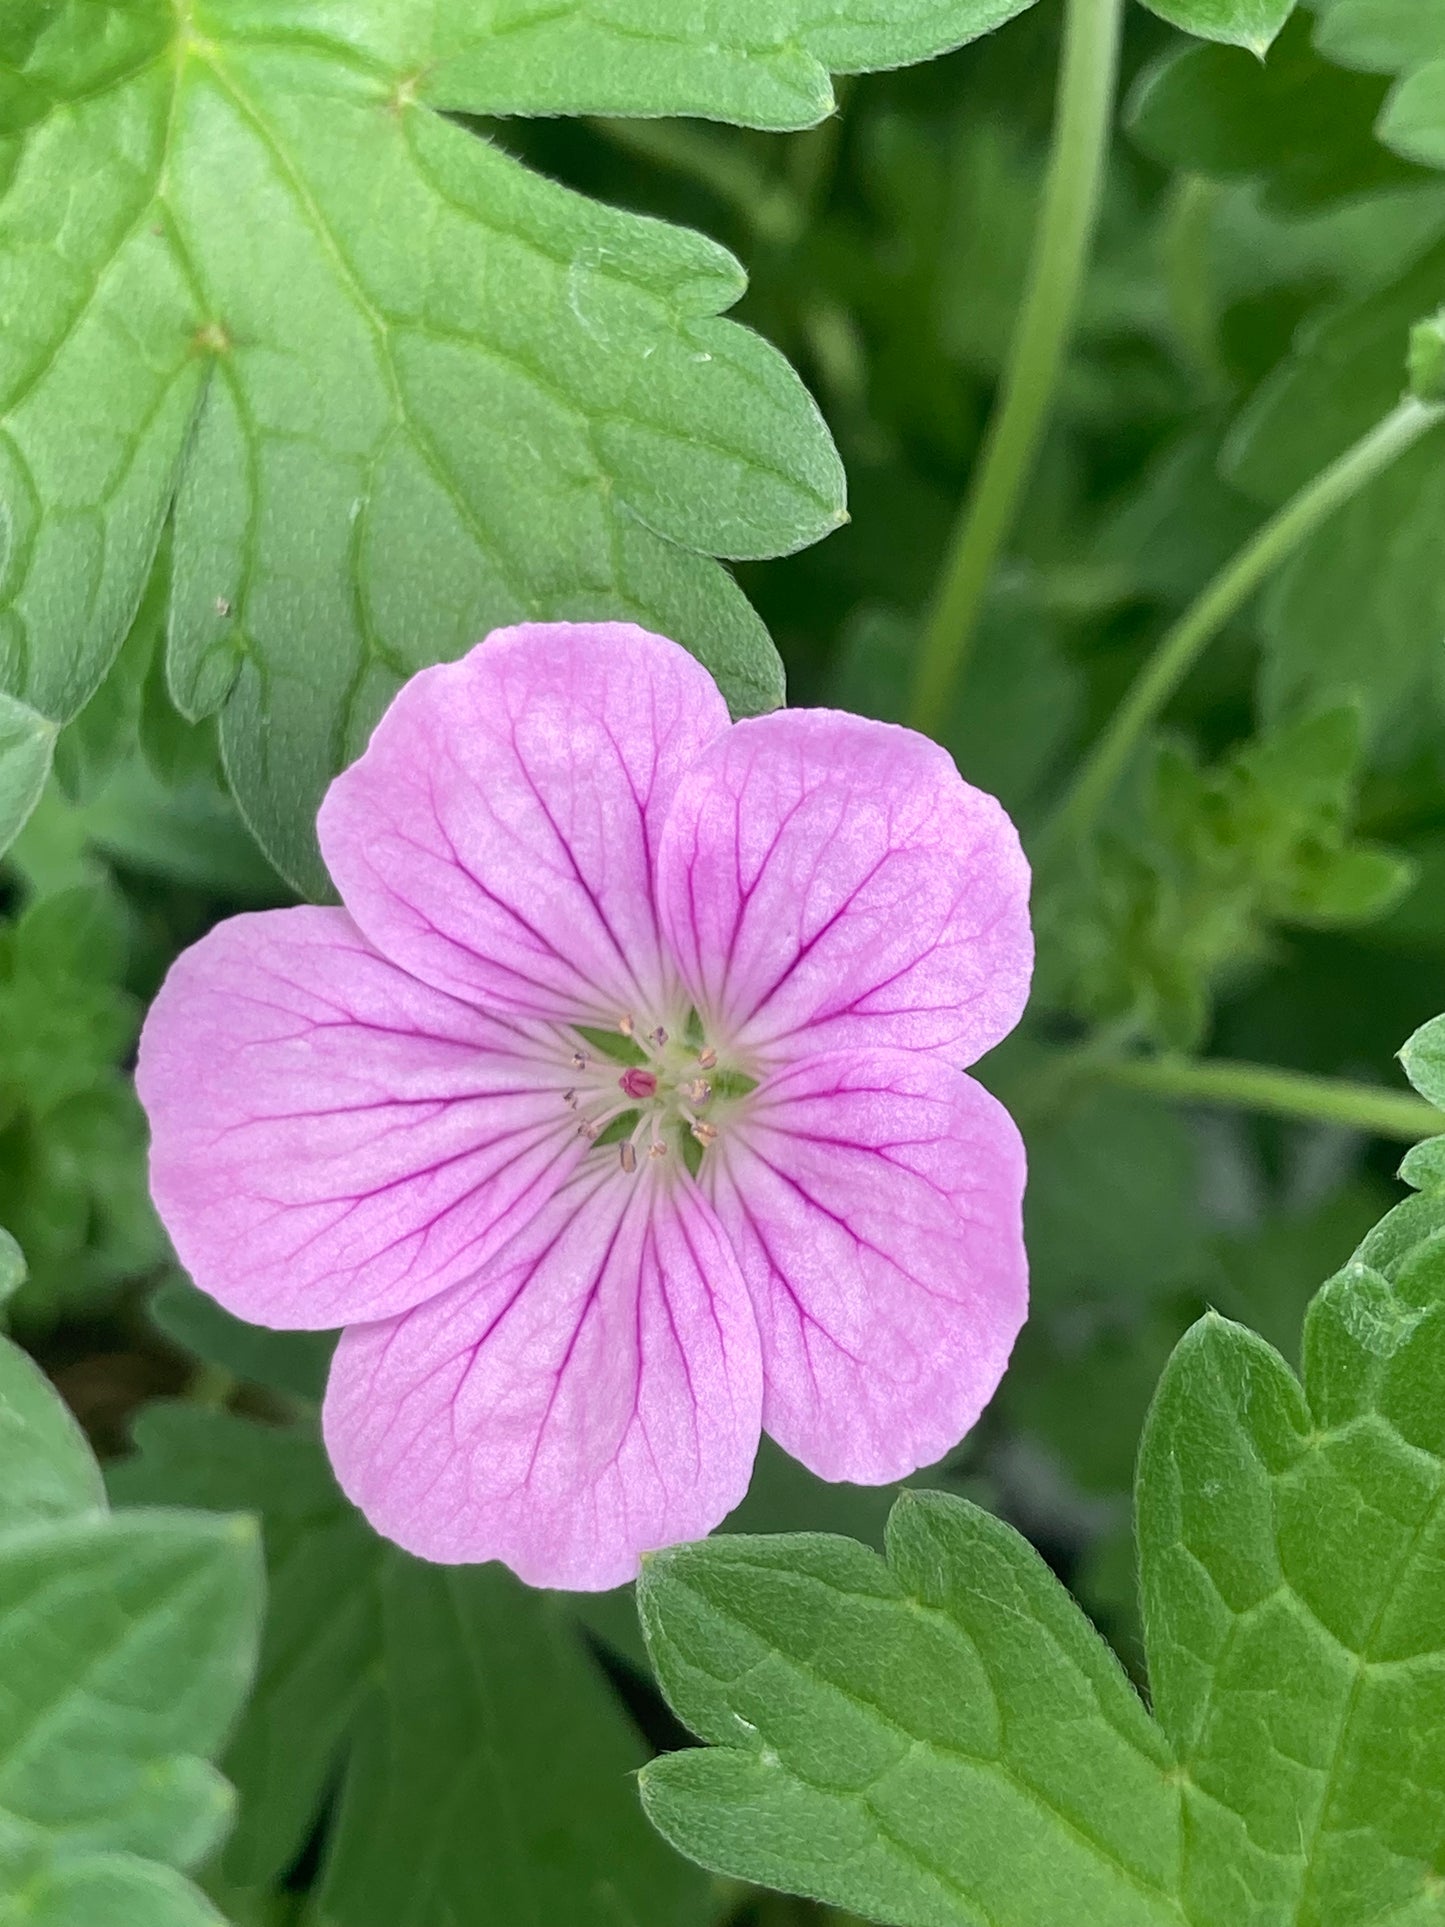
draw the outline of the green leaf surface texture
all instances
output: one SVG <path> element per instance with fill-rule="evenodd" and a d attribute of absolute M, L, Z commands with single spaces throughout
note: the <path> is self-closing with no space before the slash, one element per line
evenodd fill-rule
<path fill-rule="evenodd" d="M 780 666 L 764 629 L 715 557 L 774 556 L 818 539 L 843 520 L 842 468 L 818 412 L 786 362 L 756 335 L 720 317 L 745 287 L 737 262 L 697 234 L 606 208 L 537 176 L 446 113 L 707 112 L 764 126 L 809 125 L 832 105 L 825 69 L 898 64 L 964 41 L 1021 9 L 1009 0 L 754 0 L 662 21 L 650 0 L 572 5 L 268 0 L 27 2 L 5 30 L 0 115 L 0 674 L 19 738 L 0 779 L 23 802 L 39 771 L 38 722 L 66 722 L 96 690 L 135 617 L 168 517 L 172 525 L 168 676 L 177 705 L 192 718 L 219 710 L 222 753 L 242 811 L 279 868 L 304 889 L 325 891 L 311 824 L 327 780 L 359 751 L 390 695 L 422 664 L 456 656 L 491 627 L 525 618 L 622 617 L 679 637 L 712 668 L 739 714 L 780 701 Z"/>

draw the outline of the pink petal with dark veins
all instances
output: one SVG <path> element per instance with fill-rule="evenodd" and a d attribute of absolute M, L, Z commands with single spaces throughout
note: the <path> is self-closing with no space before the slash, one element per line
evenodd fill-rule
<path fill-rule="evenodd" d="M 328 1450 L 343 1487 L 381 1533 L 418 1555 L 445 1564 L 501 1559 L 532 1585 L 605 1590 L 634 1576 L 643 1551 L 705 1535 L 746 1492 L 759 1434 L 761 1385 L 757 1330 L 746 1290 L 705 1202 L 677 1170 L 646 1164 L 629 1180 L 611 1165 L 581 1173 L 481 1276 L 399 1319 L 348 1330 L 336 1353 L 323 1416 Z"/>
<path fill-rule="evenodd" d="M 970 1429 L 999 1383 L 1027 1308 L 1027 1268 L 1020 1221 L 1026 1157 L 1008 1112 L 973 1080 L 926 1055 L 876 1050 L 808 1059 L 772 1076 L 757 1090 L 746 1122 L 725 1135 L 704 1170 L 704 1187 L 742 1267 L 759 1322 L 765 1367 L 764 1428 L 791 1454 L 825 1478 L 867 1484 L 890 1481 L 937 1460 Z"/>
<path fill-rule="evenodd" d="M 468 1276 L 561 1183 L 583 1153 L 560 1092 L 566 1065 L 538 1055 L 546 1036 L 487 1016 L 411 978 L 376 953 L 341 909 L 298 908 L 232 918 L 179 958 L 150 1010 L 142 1037 L 137 1082 L 152 1130 L 151 1186 L 178 1255 L 201 1288 L 244 1319 L 279 1328 L 323 1329 L 403 1311 Z"/>
<path fill-rule="evenodd" d="M 689 988 L 722 1039 L 773 1062 L 807 1051 L 893 1046 L 939 1051 L 959 1066 L 973 1061 L 1013 1029 L 1027 998 L 1033 955 L 1027 905 L 1029 873 L 1014 827 L 997 801 L 963 782 L 945 751 L 913 732 L 835 711 L 786 711 L 740 723 L 708 748 L 680 787 L 661 842 L 658 889 L 663 925 Z"/>
<path fill-rule="evenodd" d="M 317 822 L 324 858 L 352 916 L 380 950 L 430 984 L 496 1008 L 609 1023 L 627 1011 L 663 1011 L 675 998 L 675 974 L 660 944 L 653 890 L 653 855 L 677 782 L 729 720 L 721 696 L 707 672 L 680 646 L 625 624 L 554 624 L 500 630 L 459 662 L 424 670 L 405 686 L 377 727 L 366 753 L 332 783 Z"/>

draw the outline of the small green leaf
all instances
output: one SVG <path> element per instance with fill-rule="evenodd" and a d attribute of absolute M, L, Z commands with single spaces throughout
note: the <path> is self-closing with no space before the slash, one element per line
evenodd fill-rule
<path fill-rule="evenodd" d="M 104 1489 L 98 1465 L 76 1421 L 39 1367 L 19 1348 L 0 1337 L 0 1528 L 0 1536 L 12 1529 L 104 1510 Z"/>
<path fill-rule="evenodd" d="M 1389 98 L 1378 128 L 1380 139 L 1407 159 L 1435 168 L 1445 168 L 1445 57 L 1406 76 Z"/>
<path fill-rule="evenodd" d="M 1420 1027 L 1410 1038 L 1400 1052 L 1400 1060 L 1410 1082 L 1421 1095 L 1441 1109 L 1445 1109 L 1445 1017 L 1438 1017 Z"/>
<path fill-rule="evenodd" d="M 3 1324 L 6 1306 L 24 1284 L 27 1276 L 27 1267 L 23 1252 L 18 1243 L 8 1231 L 0 1227 L 0 1324 Z"/>
<path fill-rule="evenodd" d="M 632 1037 L 624 1034 L 618 1029 L 577 1025 L 573 1027 L 583 1040 L 588 1050 L 627 1067 L 638 1068 L 646 1066 L 650 1060 L 640 1044 Z"/>
<path fill-rule="evenodd" d="M 1250 50 L 1262 58 L 1280 32 L 1293 9 L 1295 0 L 1144 0 L 1151 10 L 1163 19 L 1198 37 Z"/>
<path fill-rule="evenodd" d="M 1328 59 L 1350 67 L 1386 74 L 1399 73 L 1445 55 L 1445 14 L 1428 0 L 1334 0 L 1321 10 L 1315 33 L 1316 46 Z"/>
<path fill-rule="evenodd" d="M 1428 404 L 1445 402 L 1445 308 L 1440 313 L 1415 325 L 1410 333 L 1407 363 L 1411 392 L 1420 400 Z"/>
<path fill-rule="evenodd" d="M 85 1853 L 51 1858 L 40 1849 L 9 1854 L 0 1846 L 0 1927 L 227 1927 L 220 1914 L 190 1882 L 172 1869 L 128 1856 Z"/>
<path fill-rule="evenodd" d="M 1033 1927 L 1066 1916 L 1074 1927 L 1178 1927 L 1183 1919 L 1172 1896 L 1179 1845 L 1179 1795 L 1169 1776 L 1169 1753 L 1119 1666 L 1036 1554 L 1012 1529 L 963 1502 L 937 1494 L 904 1493 L 889 1522 L 887 1563 L 854 1542 L 811 1534 L 775 1539 L 720 1538 L 649 1558 L 638 1593 L 657 1676 L 676 1710 L 712 1747 L 666 1755 L 643 1771 L 643 1801 L 657 1826 L 688 1853 L 720 1871 L 810 1895 L 904 1927 Z"/>
<path fill-rule="evenodd" d="M 0 852 L 8 847 L 23 826 L 41 796 L 50 771 L 57 734 L 56 724 L 13 696 L 0 692 Z"/>

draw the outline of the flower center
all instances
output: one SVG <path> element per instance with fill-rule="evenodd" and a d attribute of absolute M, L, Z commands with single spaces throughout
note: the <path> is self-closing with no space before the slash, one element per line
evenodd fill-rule
<path fill-rule="evenodd" d="M 719 1052 L 708 1043 L 698 1013 L 692 1010 L 674 1032 L 660 1024 L 643 1032 L 630 1014 L 620 1018 L 614 1028 L 575 1027 L 578 1046 L 569 1059 L 576 1081 L 563 1097 L 578 1118 L 578 1131 L 599 1148 L 615 1146 L 622 1171 L 632 1174 L 642 1159 L 679 1158 L 695 1177 L 708 1148 L 716 1142 L 758 1080 L 739 1069 L 719 1062 Z"/>

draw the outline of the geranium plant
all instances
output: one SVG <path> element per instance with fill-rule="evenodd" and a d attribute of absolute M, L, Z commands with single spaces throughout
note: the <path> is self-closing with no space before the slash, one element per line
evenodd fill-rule
<path fill-rule="evenodd" d="M 1445 228 L 1445 0 L 8 0 L 0 20 L 0 1318 L 0 1927 L 1435 1927 L 1445 1907 Z"/>

